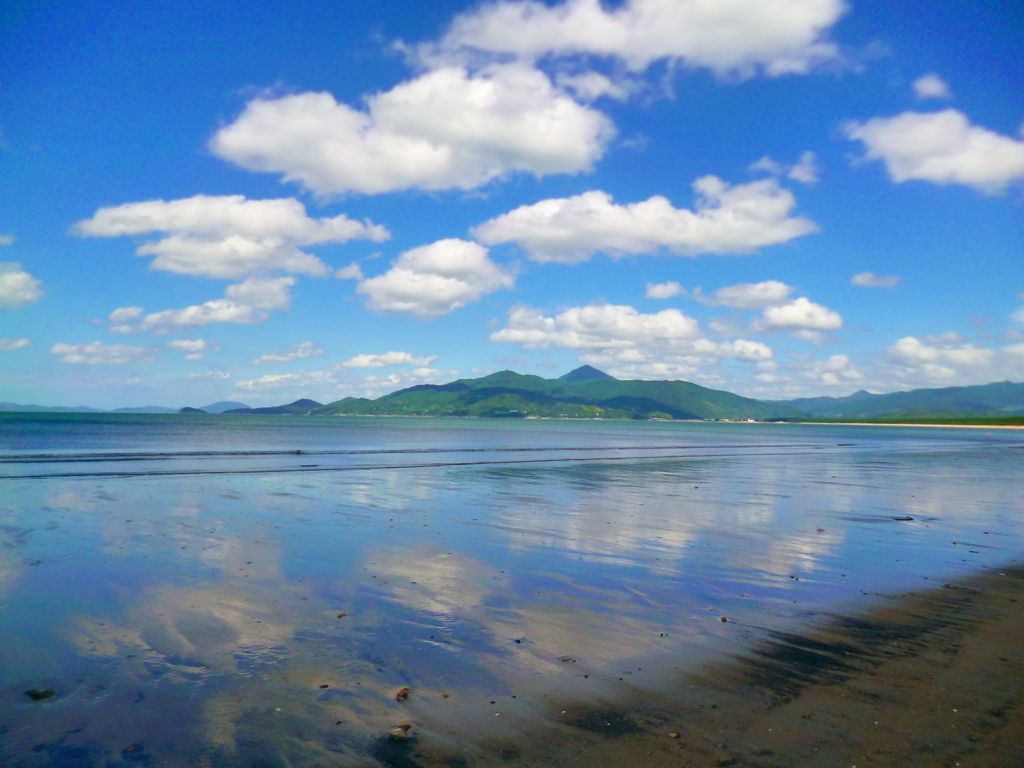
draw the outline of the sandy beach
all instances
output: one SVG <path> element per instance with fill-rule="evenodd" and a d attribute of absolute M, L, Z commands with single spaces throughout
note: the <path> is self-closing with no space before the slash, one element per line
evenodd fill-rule
<path fill-rule="evenodd" d="M 1024 568 L 1013 567 L 919 593 L 881 598 L 884 604 L 860 616 L 836 616 L 806 634 L 778 634 L 745 655 L 677 680 L 672 694 L 660 698 L 638 693 L 633 700 L 602 704 L 557 703 L 552 710 L 553 724 L 540 731 L 479 745 L 483 753 L 469 764 L 592 766 L 610 768 L 639 766 L 767 768 L 967 768 L 1018 768 L 1024 764 L 1024 613 Z M 437 754 L 412 744 L 393 747 L 388 765 L 454 766 L 459 756 Z"/>
<path fill-rule="evenodd" d="M 996 430 L 1024 430 L 1024 425 L 994 425 L 972 424 L 947 424 L 925 423 L 891 423 L 869 422 L 799 422 L 803 424 L 818 426 L 837 426 L 835 425 L 866 427 L 903 427 L 953 429 Z"/>

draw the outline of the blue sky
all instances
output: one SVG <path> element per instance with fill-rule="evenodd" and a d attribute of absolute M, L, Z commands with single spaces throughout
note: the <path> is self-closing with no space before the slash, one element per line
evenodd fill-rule
<path fill-rule="evenodd" d="M 26 3 L 0 14 L 0 399 L 59 406 L 199 405 L 226 398 L 267 405 L 309 396 L 322 402 L 507 369 L 551 377 L 588 362 L 620 378 L 683 379 L 756 397 L 779 398 L 1024 379 L 1024 7 L 1019 2 L 910 4 L 796 0 L 432 3 Z"/>

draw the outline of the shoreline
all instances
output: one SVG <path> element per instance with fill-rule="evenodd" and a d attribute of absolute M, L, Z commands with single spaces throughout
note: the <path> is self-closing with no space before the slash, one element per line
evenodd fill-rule
<path fill-rule="evenodd" d="M 900 422 L 809 422 L 771 422 L 775 423 L 787 423 L 820 426 L 855 426 L 878 427 L 904 427 L 927 428 L 958 429 L 1001 430 L 1024 430 L 1024 425 L 1014 425 L 952 424 Z"/>
<path fill-rule="evenodd" d="M 889 596 L 864 611 L 828 616 L 825 622 L 802 631 L 773 633 L 746 651 L 670 679 L 659 694 L 636 689 L 622 698 L 602 700 L 553 700 L 543 722 L 500 736 L 491 735 L 451 751 L 453 741 L 436 732 L 417 744 L 395 750 L 391 764 L 434 768 L 472 754 L 471 765 L 522 767 L 584 765 L 596 768 L 624 768 L 643 765 L 653 768 L 833 768 L 859 766 L 882 768 L 1016 767 L 1024 764 L 1024 613 L 1024 567 L 1013 565 L 922 591 Z"/>

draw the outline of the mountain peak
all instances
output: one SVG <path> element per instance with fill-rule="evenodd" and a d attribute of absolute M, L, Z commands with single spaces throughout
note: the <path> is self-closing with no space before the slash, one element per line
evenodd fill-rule
<path fill-rule="evenodd" d="M 609 379 L 614 380 L 613 377 L 589 365 L 583 365 L 560 377 L 559 380 L 570 383 L 597 380 Z"/>

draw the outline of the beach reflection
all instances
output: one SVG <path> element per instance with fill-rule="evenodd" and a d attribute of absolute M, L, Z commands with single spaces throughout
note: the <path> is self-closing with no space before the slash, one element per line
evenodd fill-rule
<path fill-rule="evenodd" d="M 777 456 L 361 470 L 321 474 L 23 481 L 0 514 L 0 698 L 0 759 L 19 768 L 53 765 L 107 766 L 136 754 L 142 763 L 175 767 L 376 765 L 390 730 L 405 723 L 423 744 L 466 746 L 548 718 L 555 698 L 612 699 L 626 691 L 658 690 L 672 671 L 718 659 L 772 631 L 855 605 L 874 590 L 896 591 L 1005 561 L 1022 543 L 1019 458 L 1011 452 L 946 446 L 934 453 L 887 449 Z M 53 688 L 53 698 L 32 702 L 24 691 Z"/>

